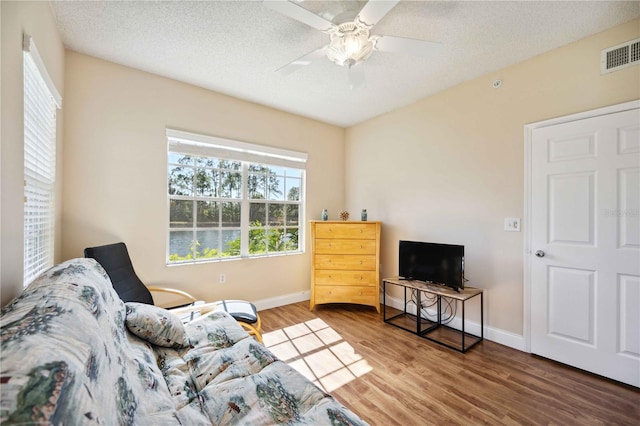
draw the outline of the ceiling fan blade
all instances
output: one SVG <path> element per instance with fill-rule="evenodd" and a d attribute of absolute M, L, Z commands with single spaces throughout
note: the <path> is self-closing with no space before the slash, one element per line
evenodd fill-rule
<path fill-rule="evenodd" d="M 380 36 L 376 43 L 376 50 L 388 52 L 401 53 L 409 55 L 424 56 L 429 56 L 435 54 L 440 51 L 443 43 L 415 39 L 387 36 Z"/>
<path fill-rule="evenodd" d="M 358 15 L 358 18 L 363 22 L 370 26 L 374 25 L 378 22 L 394 7 L 399 3 L 399 0 L 369 0 L 365 5 Z"/>
<path fill-rule="evenodd" d="M 364 65 L 363 63 L 359 63 L 349 68 L 348 69 L 348 74 L 349 86 L 351 90 L 355 90 L 360 88 L 364 86 L 365 80 Z"/>
<path fill-rule="evenodd" d="M 263 4 L 267 7 L 280 13 L 319 30 L 326 31 L 333 27 L 332 23 L 306 9 L 301 6 L 286 0 L 263 0 Z"/>
<path fill-rule="evenodd" d="M 325 47 L 318 49 L 314 50 L 291 62 L 276 70 L 275 72 L 283 76 L 286 76 L 310 64 L 316 60 L 320 59 L 325 57 Z"/>

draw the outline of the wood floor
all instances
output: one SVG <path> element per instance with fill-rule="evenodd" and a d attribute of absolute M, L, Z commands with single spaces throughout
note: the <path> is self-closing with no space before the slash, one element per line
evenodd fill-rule
<path fill-rule="evenodd" d="M 265 343 L 281 358 L 309 377 L 372 425 L 407 425 L 452 424 L 471 425 L 482 424 L 501 425 L 541 424 L 574 425 L 640 425 L 640 390 L 485 340 L 466 353 L 462 354 L 384 323 L 372 307 L 345 304 L 319 305 L 310 313 L 307 301 L 260 312 Z"/>

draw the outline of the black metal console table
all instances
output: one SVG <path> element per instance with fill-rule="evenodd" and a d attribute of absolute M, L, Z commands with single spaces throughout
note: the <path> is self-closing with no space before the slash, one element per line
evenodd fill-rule
<path fill-rule="evenodd" d="M 383 314 L 384 322 L 414 333 L 420 336 L 458 351 L 465 352 L 483 340 L 484 335 L 483 310 L 483 290 L 472 287 L 466 287 L 458 292 L 450 288 L 421 281 L 409 280 L 401 280 L 397 277 L 383 279 Z M 480 295 L 480 336 L 465 332 L 465 302 Z M 442 322 L 442 298 L 461 301 L 462 308 L 461 317 L 461 331 Z M 386 301 L 387 293 L 387 285 L 399 286 L 404 288 L 404 307 L 402 311 L 391 307 L 387 307 Z M 427 293 L 436 297 L 437 312 L 435 321 L 423 317 L 420 312 L 422 305 L 421 301 L 423 293 Z M 411 290 L 416 300 L 416 315 L 407 311 L 407 290 Z M 387 318 L 387 310 L 400 311 Z"/>

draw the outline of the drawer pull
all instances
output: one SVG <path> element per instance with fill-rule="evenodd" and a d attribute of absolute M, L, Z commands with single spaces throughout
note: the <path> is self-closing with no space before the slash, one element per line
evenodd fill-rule
<path fill-rule="evenodd" d="M 363 279 L 363 276 L 360 276 L 360 281 L 364 280 Z"/>
<path fill-rule="evenodd" d="M 364 246 L 360 245 L 360 249 L 363 249 L 363 247 Z"/>
<path fill-rule="evenodd" d="M 359 292 L 359 295 L 362 296 L 362 292 Z"/>
<path fill-rule="evenodd" d="M 360 265 L 364 264 L 363 263 L 362 259 L 361 261 L 360 259 Z"/>

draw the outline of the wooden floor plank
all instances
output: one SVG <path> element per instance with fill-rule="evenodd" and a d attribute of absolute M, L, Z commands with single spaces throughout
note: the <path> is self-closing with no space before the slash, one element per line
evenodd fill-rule
<path fill-rule="evenodd" d="M 462 354 L 383 322 L 380 314 L 370 307 L 342 304 L 318 305 L 312 313 L 308 308 L 308 302 L 301 302 L 260 312 L 265 345 L 277 351 L 272 342 L 276 335 L 289 341 L 277 343 L 287 349 L 285 361 L 304 366 L 311 379 L 323 386 L 337 387 L 326 390 L 372 425 L 486 424 L 497 425 L 640 425 L 640 389 L 608 380 L 592 374 L 485 340 L 466 353 Z"/>

